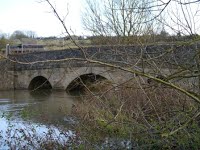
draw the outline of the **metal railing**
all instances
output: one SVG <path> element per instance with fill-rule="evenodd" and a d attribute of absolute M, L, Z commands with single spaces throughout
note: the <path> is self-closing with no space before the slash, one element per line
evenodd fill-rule
<path fill-rule="evenodd" d="M 21 44 L 13 46 L 10 46 L 10 44 L 7 44 L 6 47 L 6 51 L 5 53 L 6 57 L 9 55 L 21 54 L 35 52 L 40 51 L 44 51 L 44 49 L 43 45 L 29 44 Z"/>

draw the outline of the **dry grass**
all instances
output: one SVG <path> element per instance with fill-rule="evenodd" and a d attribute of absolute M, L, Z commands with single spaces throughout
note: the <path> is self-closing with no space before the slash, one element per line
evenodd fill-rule
<path fill-rule="evenodd" d="M 36 43 L 43 45 L 44 45 L 46 50 L 57 50 L 68 49 L 79 48 L 73 43 L 74 42 L 70 40 L 56 39 L 46 39 L 42 40 L 38 40 L 38 42 Z M 90 40 L 76 40 L 74 41 L 78 44 L 77 45 L 84 47 L 86 47 L 90 45 L 91 44 Z"/>
<path fill-rule="evenodd" d="M 121 138 L 130 139 L 134 143 L 136 140 L 137 146 L 147 145 L 147 149 L 151 148 L 155 145 L 160 148 L 167 147 L 171 148 L 174 147 L 180 148 L 182 146 L 187 147 L 192 145 L 190 144 L 195 142 L 189 140 L 200 131 L 197 125 L 198 123 L 194 121 L 194 124 L 190 124 L 191 129 L 186 129 L 182 130 L 173 136 L 168 138 L 162 137 L 163 133 L 172 131 L 183 125 L 186 121 L 192 117 L 197 109 L 196 104 L 192 103 L 189 98 L 172 89 L 158 85 L 150 87 L 146 85 L 142 85 L 135 81 L 116 87 L 108 86 L 105 84 L 99 83 L 95 86 L 98 87 L 100 92 L 96 93 L 87 92 L 87 94 L 81 103 L 77 104 L 74 109 L 74 113 L 82 120 L 81 128 L 79 124 L 78 130 L 86 137 L 86 140 L 94 142 L 103 140 L 107 137 Z M 194 126 L 196 132 L 192 131 Z M 195 139 L 200 139 L 198 135 Z"/>

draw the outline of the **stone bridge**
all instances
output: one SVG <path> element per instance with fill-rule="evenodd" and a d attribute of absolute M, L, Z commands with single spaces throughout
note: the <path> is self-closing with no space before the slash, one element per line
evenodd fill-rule
<path fill-rule="evenodd" d="M 77 79 L 82 78 L 80 79 L 94 78 L 98 79 L 99 78 L 104 78 L 114 83 L 117 83 L 122 80 L 130 78 L 131 77 L 123 77 L 125 76 L 121 72 L 112 70 L 111 68 L 105 67 L 91 67 L 87 66 L 89 67 L 76 67 L 60 68 L 56 68 L 37 70 L 31 70 L 15 71 L 15 73 L 13 83 L 14 89 L 28 89 L 32 90 L 36 89 L 41 86 L 44 85 L 43 87 L 55 89 L 64 90 L 70 89 L 74 85 L 72 84 L 76 84 Z"/>
<path fill-rule="evenodd" d="M 84 48 L 84 53 L 82 49 L 74 49 L 51 51 L 37 52 L 25 54 L 17 55 L 10 55 L 7 59 L 0 62 L 1 71 L 0 74 L 0 90 L 11 89 L 28 89 L 33 90 L 40 87 L 50 88 L 55 89 L 66 90 L 69 86 L 73 86 L 79 78 L 86 80 L 89 78 L 93 80 L 96 79 L 106 79 L 110 81 L 114 84 L 119 83 L 126 81 L 135 76 L 134 74 L 126 73 L 120 70 L 105 66 L 97 64 L 89 63 L 83 59 L 86 57 L 91 59 L 118 65 L 125 67 L 131 67 L 135 69 L 141 70 L 144 66 L 150 70 L 151 66 L 149 66 L 149 63 L 144 63 L 147 59 L 156 61 L 157 65 L 162 64 L 161 68 L 167 68 L 172 67 L 175 63 L 179 63 L 183 65 L 193 64 L 194 59 L 187 59 L 190 58 L 194 58 L 196 45 L 184 46 L 170 45 L 164 44 L 166 45 L 150 45 L 145 47 L 137 46 L 110 46 L 94 47 Z M 135 68 L 135 64 L 137 64 L 137 68 Z M 163 55 L 166 57 L 159 57 Z M 81 60 L 74 60 L 79 59 Z"/>

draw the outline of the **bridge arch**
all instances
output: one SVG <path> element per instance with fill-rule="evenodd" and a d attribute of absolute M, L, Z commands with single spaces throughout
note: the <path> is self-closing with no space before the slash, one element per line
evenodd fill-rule
<path fill-rule="evenodd" d="M 48 79 L 43 76 L 37 76 L 33 78 L 29 84 L 28 89 L 30 90 L 45 89 L 52 89 L 52 86 Z"/>
<path fill-rule="evenodd" d="M 113 80 L 115 80 L 113 76 L 110 72 L 109 68 L 101 67 L 83 67 L 76 70 L 74 71 L 69 74 L 68 75 L 66 78 L 64 88 L 65 86 L 65 90 L 70 91 L 70 89 L 73 89 L 77 87 L 80 88 L 85 85 L 81 85 L 78 84 L 83 81 L 84 84 L 89 80 L 91 84 L 97 81 L 102 80 L 102 79 L 107 80 L 111 82 L 116 82 Z"/>
<path fill-rule="evenodd" d="M 84 89 L 85 85 L 88 86 L 90 84 L 103 80 L 109 80 L 104 77 L 100 75 L 92 73 L 87 73 L 89 74 L 83 74 L 78 77 L 77 77 L 73 80 L 69 84 L 66 89 L 66 91 L 72 91 L 77 89 L 80 90 Z"/>

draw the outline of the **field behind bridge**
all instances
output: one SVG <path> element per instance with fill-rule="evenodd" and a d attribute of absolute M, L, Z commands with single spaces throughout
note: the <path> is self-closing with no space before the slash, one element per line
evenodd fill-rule
<path fill-rule="evenodd" d="M 44 48 L 47 50 L 56 50 L 69 49 L 78 48 L 77 44 L 78 45 L 82 47 L 86 47 L 91 46 L 91 40 L 87 39 L 75 39 L 74 42 L 71 40 L 65 40 L 61 38 L 57 38 L 53 39 L 39 39 L 37 40 L 37 44 L 42 45 L 44 45 Z M 74 43 L 75 41 L 76 43 L 76 44 Z"/>
<path fill-rule="evenodd" d="M 199 41 L 200 37 L 198 36 L 193 37 L 189 36 L 183 36 L 179 37 L 175 36 L 170 36 L 152 35 L 135 36 L 125 37 L 118 37 L 106 36 L 108 37 L 100 36 L 87 36 L 89 37 L 77 36 L 73 35 L 70 37 L 74 40 L 73 41 L 68 37 L 63 38 L 53 37 L 49 37 L 33 38 L 11 39 L 7 39 L 5 43 L 0 43 L 0 50 L 4 50 L 5 52 L 6 44 L 14 45 L 23 44 L 34 44 L 43 45 L 46 50 L 53 50 L 70 49 L 77 48 L 77 46 L 86 47 L 108 45 L 139 45 L 143 46 L 147 45 L 168 44 L 172 44 L 170 43 L 177 44 L 182 44 L 190 42 Z"/>

